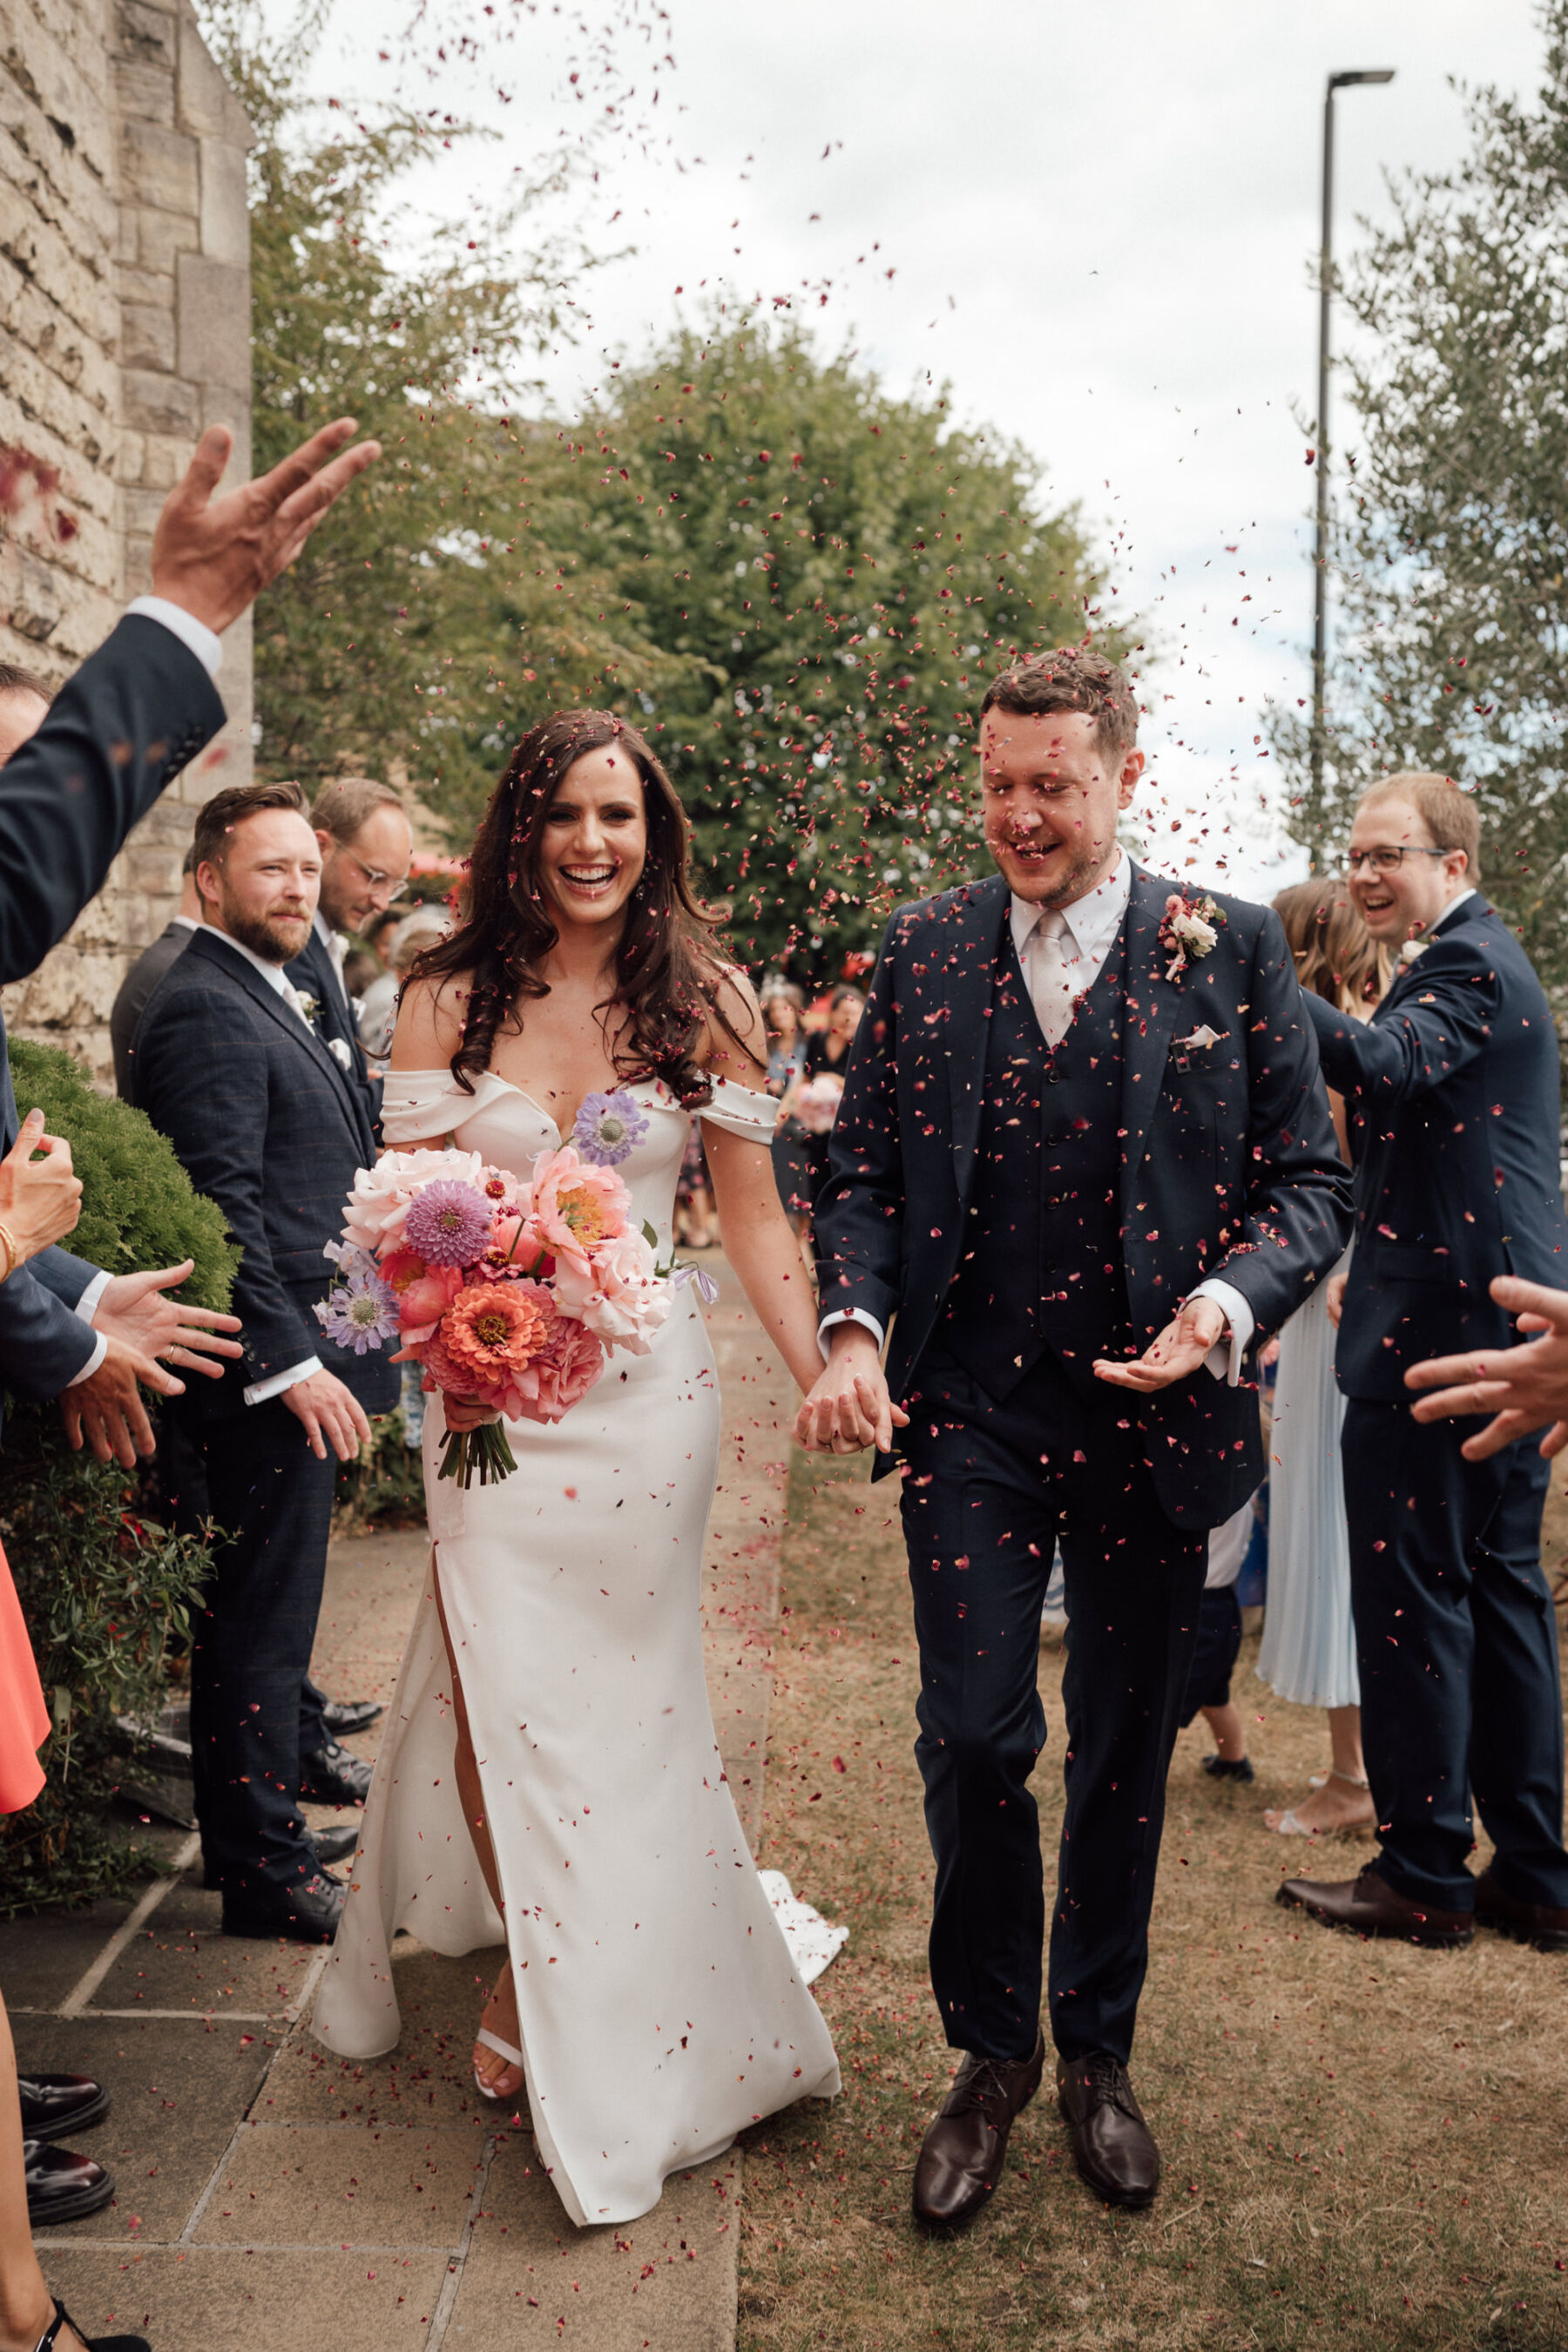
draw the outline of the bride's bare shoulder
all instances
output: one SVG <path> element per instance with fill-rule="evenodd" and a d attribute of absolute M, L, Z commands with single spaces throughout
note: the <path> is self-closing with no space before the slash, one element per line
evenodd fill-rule
<path fill-rule="evenodd" d="M 403 989 L 389 1063 L 393 1070 L 428 1070 L 448 1065 L 461 1040 L 471 977 L 467 972 L 410 981 Z"/>
<path fill-rule="evenodd" d="M 746 1083 L 760 1070 L 765 1070 L 767 1057 L 766 1031 L 759 1002 L 750 978 L 741 968 L 714 958 L 702 975 L 710 1007 L 705 1024 L 705 1034 L 696 1058 L 714 1077 L 725 1077 Z"/>

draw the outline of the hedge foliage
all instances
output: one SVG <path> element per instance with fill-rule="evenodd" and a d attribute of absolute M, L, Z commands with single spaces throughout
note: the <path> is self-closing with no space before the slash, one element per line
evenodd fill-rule
<path fill-rule="evenodd" d="M 0 1443 L 0 1529 L 55 1723 L 44 1758 L 48 1781 L 34 1807 L 0 1821 L 0 1914 L 36 1903 L 91 1897 L 124 1882 L 137 1868 L 135 1854 L 104 1822 L 104 1803 L 113 1786 L 114 1717 L 153 1717 L 165 1695 L 170 1657 L 187 1646 L 190 1606 L 206 1574 L 207 1548 L 141 1514 L 139 1476 L 68 1448 L 56 1405 L 10 1402 Z M 49 1131 L 68 1137 L 83 1186 L 82 1218 L 66 1246 L 115 1274 L 195 1260 L 184 1289 L 195 1305 L 226 1307 L 239 1258 L 216 1204 L 195 1192 L 165 1139 L 130 1105 L 98 1095 L 77 1063 L 61 1051 L 12 1040 L 9 1057 L 20 1108 L 43 1108 Z"/>

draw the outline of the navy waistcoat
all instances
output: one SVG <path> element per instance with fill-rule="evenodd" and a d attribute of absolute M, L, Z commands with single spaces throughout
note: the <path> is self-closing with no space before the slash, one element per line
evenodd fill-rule
<path fill-rule="evenodd" d="M 990 1395 L 1003 1401 L 1048 1353 L 1081 1397 L 1106 1394 L 1091 1372 L 1096 1357 L 1122 1353 L 1131 1340 L 1121 1250 L 1120 1126 L 1125 987 L 1126 919 L 1054 1055 L 1047 1050 L 1008 928 L 1005 928 L 988 1018 L 982 1125 L 960 1267 L 936 1340 Z"/>

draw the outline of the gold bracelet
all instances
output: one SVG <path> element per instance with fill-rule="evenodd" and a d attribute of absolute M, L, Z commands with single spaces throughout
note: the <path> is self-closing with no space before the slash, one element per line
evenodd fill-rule
<path fill-rule="evenodd" d="M 18 1261 L 16 1244 L 9 1228 L 0 1221 L 0 1242 L 4 1244 L 6 1261 L 4 1276 L 0 1276 L 0 1282 L 7 1281 L 16 1269 Z"/>

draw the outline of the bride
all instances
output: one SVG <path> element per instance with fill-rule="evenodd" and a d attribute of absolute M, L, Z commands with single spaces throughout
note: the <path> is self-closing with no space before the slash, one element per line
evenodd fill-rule
<path fill-rule="evenodd" d="M 542 2158 L 574 2222 L 626 2222 L 657 2203 L 666 2177 L 721 2154 L 741 2128 L 805 2095 L 833 2095 L 840 2084 L 829 2036 L 758 1880 L 721 1769 L 704 1682 L 700 1620 L 700 1563 L 718 1460 L 720 1406 L 714 1364 L 691 1286 L 684 1288 L 645 1356 L 612 1355 L 600 1381 L 557 1425 L 507 1424 L 519 1469 L 503 1482 L 463 1490 L 434 1475 L 443 1431 L 495 1417 L 480 1406 L 431 1397 L 423 1434 L 432 1562 L 375 1769 L 349 1896 L 312 2021 L 321 2041 L 353 2059 L 390 2050 L 400 2031 L 390 1944 L 400 1927 L 448 1955 L 506 1940 L 507 1960 L 481 2017 L 473 2067 L 485 2096 L 513 2103 L 525 2087 Z M 721 960 L 689 882 L 685 817 L 666 773 L 643 737 L 610 714 L 575 710 L 544 720 L 520 743 L 474 842 L 466 920 L 416 963 L 399 1012 L 383 1113 L 386 1142 L 405 1148 L 450 1142 L 525 1176 L 536 1153 L 574 1139 L 616 1166 L 665 1260 L 691 1108 L 700 1111 L 731 1265 L 801 1388 L 821 1371 L 813 1301 L 773 1181 L 763 1024 L 749 983 Z"/>

